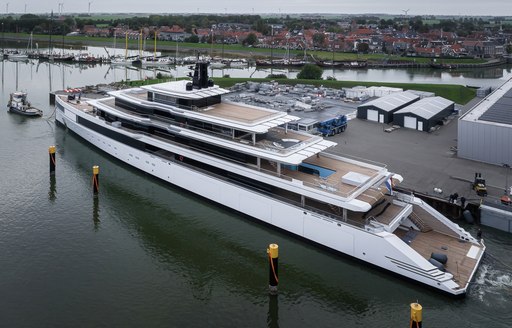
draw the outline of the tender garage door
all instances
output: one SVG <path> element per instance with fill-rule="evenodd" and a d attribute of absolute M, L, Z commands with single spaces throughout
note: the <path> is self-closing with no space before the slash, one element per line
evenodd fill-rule
<path fill-rule="evenodd" d="M 404 119 L 404 127 L 407 128 L 416 129 L 417 127 L 417 121 L 416 117 L 405 116 Z"/>
<path fill-rule="evenodd" d="M 371 109 L 367 110 L 367 120 L 372 121 L 378 122 L 378 111 L 376 110 L 369 110 Z"/>

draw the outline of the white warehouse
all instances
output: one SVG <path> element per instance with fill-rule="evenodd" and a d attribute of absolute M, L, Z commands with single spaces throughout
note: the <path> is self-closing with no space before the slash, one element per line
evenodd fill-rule
<path fill-rule="evenodd" d="M 458 127 L 458 156 L 464 158 L 499 165 L 507 164 L 512 166 L 512 79 L 505 83 L 477 104 L 470 110 L 459 118 Z"/>

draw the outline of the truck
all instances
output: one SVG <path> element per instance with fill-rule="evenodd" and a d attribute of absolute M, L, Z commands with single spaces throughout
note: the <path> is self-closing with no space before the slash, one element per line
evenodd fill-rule
<path fill-rule="evenodd" d="M 324 136 L 332 136 L 336 134 L 340 133 L 346 130 L 348 124 L 347 115 L 340 115 L 333 118 L 327 119 L 322 121 L 318 123 L 317 129 L 318 133 L 322 134 Z"/>

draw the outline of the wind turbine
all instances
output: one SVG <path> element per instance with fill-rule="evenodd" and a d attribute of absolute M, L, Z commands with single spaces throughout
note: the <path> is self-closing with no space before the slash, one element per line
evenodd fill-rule
<path fill-rule="evenodd" d="M 94 1 L 89 1 L 88 4 L 88 14 L 90 17 L 90 9 L 91 5 L 93 2 Z"/>
<path fill-rule="evenodd" d="M 6 5 L 6 14 L 8 14 L 9 2 L 7 2 Z"/>
<path fill-rule="evenodd" d="M 405 9 L 407 10 L 402 10 L 404 13 L 404 17 L 405 23 L 404 25 L 408 26 L 408 13 L 410 9 Z"/>

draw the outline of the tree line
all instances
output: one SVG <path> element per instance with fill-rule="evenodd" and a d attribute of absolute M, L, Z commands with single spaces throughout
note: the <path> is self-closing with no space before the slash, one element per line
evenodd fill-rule
<path fill-rule="evenodd" d="M 86 25 L 93 25 L 101 27 L 124 27 L 134 30 L 152 26 L 169 26 L 178 25 L 191 34 L 196 28 L 209 28 L 214 25 L 224 23 L 231 23 L 246 24 L 253 30 L 270 36 L 272 24 L 281 24 L 289 30 L 314 29 L 335 33 L 339 33 L 343 31 L 339 23 L 340 19 L 328 18 L 304 18 L 287 16 L 268 18 L 264 18 L 259 15 L 217 15 L 213 14 L 179 15 L 155 15 L 120 18 L 104 18 L 90 17 L 86 15 L 55 17 L 57 16 L 25 14 L 16 18 L 12 16 L 4 16 L 0 21 L 3 32 L 33 33 L 40 34 L 66 34 L 82 28 Z M 399 31 L 406 26 L 410 29 L 422 33 L 427 32 L 431 29 L 442 29 L 447 32 L 456 32 L 462 36 L 468 35 L 474 32 L 489 28 L 491 20 L 495 29 L 499 28 L 500 17 L 485 19 L 474 17 L 449 18 L 436 20 L 427 20 L 420 16 L 408 17 L 398 17 L 387 19 L 380 19 L 374 16 L 352 16 L 344 20 L 349 20 L 357 26 L 372 25 L 384 29 L 392 28 Z M 507 21 L 500 25 L 507 32 L 512 30 L 511 23 Z"/>

